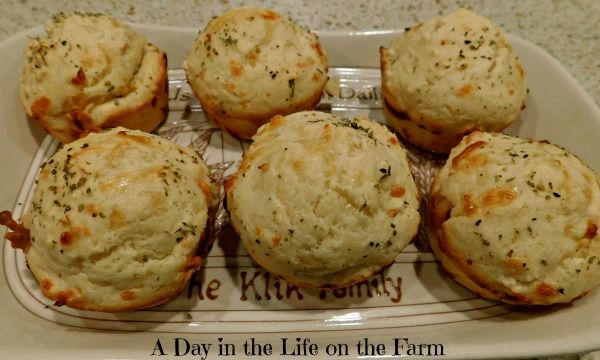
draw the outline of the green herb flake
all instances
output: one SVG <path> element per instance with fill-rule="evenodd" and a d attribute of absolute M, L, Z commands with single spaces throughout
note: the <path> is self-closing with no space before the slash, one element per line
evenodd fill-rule
<path fill-rule="evenodd" d="M 294 97 L 295 93 L 295 78 L 294 80 L 293 78 L 288 80 L 288 85 L 290 89 L 290 93 L 289 97 L 292 98 Z"/>

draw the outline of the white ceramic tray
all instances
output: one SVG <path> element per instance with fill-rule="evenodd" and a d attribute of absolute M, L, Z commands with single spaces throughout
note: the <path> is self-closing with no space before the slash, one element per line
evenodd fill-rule
<path fill-rule="evenodd" d="M 317 291 L 298 289 L 267 273 L 251 261 L 231 231 L 225 225 L 202 270 L 195 275 L 189 289 L 171 303 L 156 308 L 125 314 L 108 314 L 80 311 L 55 306 L 43 297 L 26 267 L 23 255 L 4 244 L 2 256 L 4 275 L 0 280 L 0 328 L 4 336 L 0 337 L 0 357 L 56 358 L 60 357 L 145 358 L 151 355 L 159 338 L 166 354 L 175 355 L 176 338 L 184 338 L 191 344 L 212 343 L 208 358 L 218 358 L 218 344 L 227 342 L 236 345 L 236 355 L 244 357 L 242 344 L 249 338 L 273 345 L 273 359 L 283 351 L 281 338 L 287 338 L 287 353 L 298 338 L 308 339 L 319 347 L 317 358 L 331 358 L 326 354 L 327 344 L 347 344 L 349 357 L 358 357 L 356 343 L 361 339 L 384 344 L 387 357 L 395 353 L 394 339 L 408 338 L 409 344 L 422 344 L 421 354 L 440 352 L 451 358 L 516 357 L 575 352 L 600 348 L 600 290 L 570 305 L 539 309 L 523 309 L 481 299 L 446 277 L 425 246 L 408 246 L 390 269 L 366 282 L 346 289 Z M 567 72 L 544 51 L 520 39 L 512 38 L 512 44 L 523 62 L 531 91 L 526 111 L 507 131 L 514 134 L 548 140 L 568 148 L 600 173 L 600 154 L 594 151 L 595 140 L 600 136 L 600 112 Z M 1 44 L 0 87 L 3 93 L 0 109 L 0 209 L 13 209 L 18 216 L 28 202 L 38 166 L 55 150 L 56 144 L 27 119 L 18 100 L 18 76 L 22 61 L 22 51 L 28 35 L 39 33 L 39 28 L 16 36 Z M 170 69 L 170 112 L 168 121 L 157 133 L 201 151 L 217 178 L 226 177 L 236 166 L 242 152 L 248 144 L 237 141 L 208 122 L 190 93 L 179 67 L 197 32 L 191 29 L 161 28 L 137 25 L 133 26 L 168 53 Z M 395 32 L 371 32 L 367 33 L 321 33 L 320 38 L 330 60 L 330 76 L 340 79 L 341 91 L 338 97 L 325 96 L 319 108 L 346 116 L 365 114 L 383 122 L 379 100 L 378 47 L 388 43 Z M 421 187 L 425 189 L 433 168 L 440 160 L 410 147 Z M 410 347 L 399 340 L 405 346 L 396 352 L 407 355 Z"/>

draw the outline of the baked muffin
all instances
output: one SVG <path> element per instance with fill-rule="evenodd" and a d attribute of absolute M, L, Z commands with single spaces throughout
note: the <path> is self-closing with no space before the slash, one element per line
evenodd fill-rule
<path fill-rule="evenodd" d="M 465 137 L 455 149 L 433 182 L 429 206 L 429 240 L 434 253 L 454 279 L 481 296 L 513 304 L 534 305 L 570 302 L 600 283 L 600 237 L 597 232 L 600 221 L 600 186 L 597 176 L 576 157 L 565 150 L 550 144 L 494 133 L 475 132 Z"/>
<path fill-rule="evenodd" d="M 213 198 L 213 189 L 207 168 L 198 154 L 191 150 L 150 134 L 120 127 L 101 133 L 93 133 L 65 146 L 46 162 L 41 171 L 28 213 L 23 218 L 25 228 L 31 234 L 29 242 L 21 236 L 21 243 L 13 242 L 13 246 L 23 248 L 30 269 L 40 285 L 44 295 L 58 304 L 80 309 L 109 312 L 129 311 L 161 304 L 176 296 L 185 286 L 192 273 L 200 266 L 201 259 L 197 254 L 198 246 L 205 243 L 204 233 L 208 218 L 208 210 Z"/>
<path fill-rule="evenodd" d="M 489 131 L 500 131 L 516 120 L 525 105 L 527 90 L 523 69 L 502 31 L 488 19 L 465 9 L 460 9 L 448 15 L 431 19 L 401 34 L 386 48 L 380 48 L 383 106 L 386 119 L 405 139 L 422 148 L 439 153 L 447 153 L 458 144 L 464 135 L 474 130 Z"/>
<path fill-rule="evenodd" d="M 142 36 L 136 33 L 128 26 L 107 15 L 75 13 L 71 15 L 58 14 L 52 17 L 45 25 L 47 36 L 31 38 L 25 50 L 25 61 L 20 81 L 20 96 L 27 115 L 34 118 L 50 135 L 63 143 L 69 143 L 87 133 L 119 126 L 151 132 L 166 118 L 168 100 L 166 55 Z"/>
<path fill-rule="evenodd" d="M 320 112 L 301 112 L 286 116 L 278 116 L 259 129 L 237 172 L 224 183 L 231 223 L 250 255 L 267 270 L 303 287 L 329 288 L 344 287 L 363 280 L 392 263 L 401 251 L 416 235 L 419 223 L 417 189 L 408 165 L 406 153 L 394 134 L 381 125 L 365 118 L 347 119 Z"/>
<path fill-rule="evenodd" d="M 304 29 L 286 17 L 267 9 L 251 8 L 234 8 L 212 20 L 198 36 L 184 64 L 189 84 L 207 114 L 220 127 L 243 139 L 250 139 L 260 126 L 276 115 L 284 115 L 303 110 L 314 109 L 320 100 L 322 91 L 327 81 L 328 66 L 326 57 L 316 35 Z"/>

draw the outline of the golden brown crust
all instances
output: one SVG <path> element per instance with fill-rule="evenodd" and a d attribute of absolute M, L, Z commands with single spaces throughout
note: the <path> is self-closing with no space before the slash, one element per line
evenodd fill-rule
<path fill-rule="evenodd" d="M 177 297 L 186 286 L 191 277 L 201 266 L 202 260 L 200 256 L 196 255 L 200 243 L 197 243 L 194 250 L 188 258 L 187 262 L 182 269 L 183 273 L 183 279 L 180 283 L 180 286 L 170 293 L 165 294 L 158 298 L 147 299 L 141 298 L 136 298 L 134 292 L 130 290 L 126 290 L 121 293 L 121 297 L 124 301 L 121 306 L 98 306 L 85 300 L 79 292 L 75 289 L 62 290 L 58 292 L 52 292 L 53 285 L 50 278 L 38 279 L 43 294 L 49 299 L 55 301 L 54 306 L 61 306 L 65 305 L 74 309 L 112 313 L 133 311 L 157 306 L 165 303 Z M 205 231 L 200 237 L 205 238 Z"/>
<path fill-rule="evenodd" d="M 475 151 L 480 148 L 484 147 L 487 143 L 483 141 L 478 141 L 474 143 L 473 143 L 468 146 L 458 155 L 452 159 L 452 165 L 454 168 L 458 168 L 463 160 L 467 157 L 471 155 L 471 153 Z"/>
<path fill-rule="evenodd" d="M 301 111 L 314 109 L 320 101 L 322 90 L 313 94 L 307 101 L 294 103 L 284 108 L 272 110 L 267 112 L 257 113 L 238 113 L 226 112 L 221 109 L 216 101 L 212 101 L 203 97 L 191 88 L 201 104 L 203 109 L 209 118 L 210 118 L 221 128 L 231 133 L 241 139 L 250 139 L 257 131 L 261 126 L 277 115 L 286 115 Z"/>
<path fill-rule="evenodd" d="M 18 223 L 13 219 L 10 211 L 2 211 L 0 214 L 0 225 L 6 226 L 11 231 L 5 232 L 4 238 L 10 242 L 13 249 L 20 249 L 26 252 L 31 245 L 30 235 L 29 230 L 22 225 Z"/>
<path fill-rule="evenodd" d="M 455 249 L 447 239 L 443 226 L 444 222 L 450 217 L 450 212 L 454 206 L 448 199 L 436 192 L 431 195 L 428 207 L 429 242 L 435 255 L 441 262 L 444 268 L 452 278 L 476 293 L 481 296 L 489 299 L 501 301 L 517 305 L 525 305 L 534 303 L 530 301 L 526 302 L 516 294 L 514 295 L 504 293 L 494 290 L 494 285 L 486 280 L 486 276 L 477 271 L 472 265 L 472 260 L 464 258 L 459 250 Z"/>
<path fill-rule="evenodd" d="M 477 128 L 471 127 L 452 133 L 438 128 L 431 130 L 424 125 L 416 123 L 407 113 L 393 108 L 388 98 L 383 95 L 383 102 L 382 106 L 385 118 L 400 135 L 408 141 L 421 148 L 440 154 L 448 154 L 453 147 L 460 141 L 462 137 Z M 420 123 L 426 123 L 426 119 L 422 117 Z"/>
<path fill-rule="evenodd" d="M 146 132 L 150 132 L 157 128 L 166 118 L 168 110 L 168 85 L 167 62 L 166 54 L 163 53 L 163 61 L 155 87 L 152 92 L 152 97 L 146 102 L 139 104 L 135 107 L 126 109 L 120 112 L 116 112 L 109 116 L 99 128 L 106 129 L 121 126 L 131 129 L 138 129 Z"/>

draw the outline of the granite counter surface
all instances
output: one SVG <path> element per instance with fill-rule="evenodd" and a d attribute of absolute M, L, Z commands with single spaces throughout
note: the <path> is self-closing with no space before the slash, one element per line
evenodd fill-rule
<path fill-rule="evenodd" d="M 432 0 L 412 1 L 400 0 L 362 1 L 357 0 L 297 1 L 272 0 L 240 1 L 214 0 L 149 1 L 83 0 L 78 1 L 58 0 L 35 1 L 29 0 L 0 0 L 0 42 L 18 32 L 41 24 L 51 15 L 61 11 L 66 13 L 74 11 L 109 13 L 118 18 L 130 22 L 201 29 L 214 16 L 231 7 L 246 5 L 268 7 L 287 15 L 313 30 L 354 30 L 393 29 L 410 27 L 431 17 L 447 13 L 458 7 L 467 7 L 490 18 L 507 32 L 537 44 L 557 59 L 569 71 L 596 103 L 600 105 L 600 0 L 520 0 L 508 1 L 486 0 Z M 588 354 L 555 357 L 550 359 L 558 360 L 585 359 L 600 359 L 599 355 Z"/>

